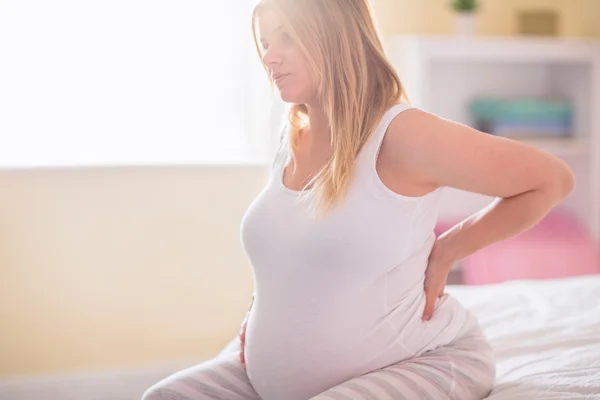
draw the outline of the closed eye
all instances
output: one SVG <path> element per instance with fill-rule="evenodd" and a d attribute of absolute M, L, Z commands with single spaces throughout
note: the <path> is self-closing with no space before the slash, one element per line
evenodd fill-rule
<path fill-rule="evenodd" d="M 281 40 L 283 44 L 290 44 L 292 41 L 291 37 L 288 32 L 285 32 L 285 31 L 281 33 Z"/>

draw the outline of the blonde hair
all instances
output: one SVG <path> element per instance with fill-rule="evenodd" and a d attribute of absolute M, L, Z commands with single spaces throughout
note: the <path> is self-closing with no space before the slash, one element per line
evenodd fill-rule
<path fill-rule="evenodd" d="M 307 59 L 317 86 L 317 99 L 328 120 L 331 133 L 332 157 L 319 173 L 304 187 L 313 187 L 315 211 L 330 210 L 346 192 L 357 155 L 384 114 L 390 107 L 401 101 L 408 101 L 402 84 L 394 68 L 387 58 L 373 17 L 373 13 L 368 0 L 263 0 L 255 7 L 252 17 L 253 34 L 257 50 L 262 59 L 263 53 L 259 43 L 258 24 L 259 13 L 266 8 L 275 11 L 290 35 Z M 292 104 L 289 114 L 289 133 L 283 136 L 277 159 L 292 157 L 294 161 L 301 130 L 310 123 L 306 104 Z"/>

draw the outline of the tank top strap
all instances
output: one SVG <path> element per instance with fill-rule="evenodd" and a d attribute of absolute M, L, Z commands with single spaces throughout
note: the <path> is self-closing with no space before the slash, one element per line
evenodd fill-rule
<path fill-rule="evenodd" d="M 403 111 L 410 109 L 414 107 L 406 103 L 401 103 L 393 106 L 385 112 L 379 123 L 376 127 L 372 134 L 372 136 L 369 140 L 366 145 L 364 158 L 367 158 L 369 163 L 376 161 L 379 151 L 388 128 L 394 118 Z"/>

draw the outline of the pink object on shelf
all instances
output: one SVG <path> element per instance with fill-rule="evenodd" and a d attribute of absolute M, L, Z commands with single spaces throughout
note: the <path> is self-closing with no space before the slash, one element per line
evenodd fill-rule
<path fill-rule="evenodd" d="M 484 248 L 461 260 L 461 269 L 464 284 L 476 285 L 494 283 L 518 279 L 549 279 L 600 273 L 600 253 L 594 240 L 583 226 L 568 212 L 560 208 L 556 208 L 533 228 L 516 236 L 493 244 Z M 455 225 L 447 221 L 441 221 L 435 230 L 439 234 Z"/>

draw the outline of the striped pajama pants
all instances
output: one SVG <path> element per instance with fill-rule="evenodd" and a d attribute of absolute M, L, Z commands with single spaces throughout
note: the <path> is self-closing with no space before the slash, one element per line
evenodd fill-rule
<path fill-rule="evenodd" d="M 492 350 L 477 323 L 471 323 L 466 326 L 453 343 L 424 353 L 418 356 L 346 381 L 308 400 L 446 400 L 450 399 L 463 400 L 479 400 L 485 398 L 490 392 L 494 383 L 496 369 Z M 239 360 L 239 341 L 233 342 L 214 359 L 171 375 L 147 390 L 144 394 L 142 400 L 261 400 L 250 383 L 244 369 Z"/>

